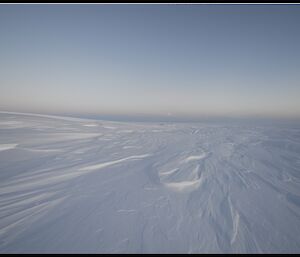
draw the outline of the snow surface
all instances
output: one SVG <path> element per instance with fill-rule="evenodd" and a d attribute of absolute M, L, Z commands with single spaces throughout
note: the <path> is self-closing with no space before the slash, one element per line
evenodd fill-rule
<path fill-rule="evenodd" d="M 300 126 L 282 126 L 194 123 L 132 123 L 89 120 L 27 114 L 2 112 L 0 118 L 0 253 L 300 253 Z"/>

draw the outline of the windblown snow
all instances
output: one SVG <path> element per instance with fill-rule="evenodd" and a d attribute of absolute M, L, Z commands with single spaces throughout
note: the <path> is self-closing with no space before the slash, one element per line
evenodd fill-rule
<path fill-rule="evenodd" d="M 153 123 L 115 122 L 2 112 L 0 118 L 0 253 L 300 253 L 300 126 L 281 126 L 196 123 Z"/>

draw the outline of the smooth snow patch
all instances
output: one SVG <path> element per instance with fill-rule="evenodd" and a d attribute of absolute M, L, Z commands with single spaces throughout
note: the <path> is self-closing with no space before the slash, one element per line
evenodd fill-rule
<path fill-rule="evenodd" d="M 11 149 L 15 148 L 18 144 L 0 144 L 0 151 L 8 150 Z"/>
<path fill-rule="evenodd" d="M 121 209 L 116 212 L 123 212 L 127 213 L 138 212 L 136 210 L 132 209 L 127 209 L 129 210 L 125 209 Z"/>
<path fill-rule="evenodd" d="M 136 159 L 141 159 L 146 157 L 150 155 L 148 154 L 143 154 L 145 155 L 141 155 L 131 156 L 117 160 L 103 163 L 98 164 L 85 167 L 84 167 L 78 170 L 86 171 L 84 170 L 92 170 L 99 169 L 115 164 L 120 163 L 127 160 Z"/>
<path fill-rule="evenodd" d="M 144 190 L 151 190 L 149 191 L 153 190 L 157 190 L 157 188 L 151 187 L 145 187 Z"/>

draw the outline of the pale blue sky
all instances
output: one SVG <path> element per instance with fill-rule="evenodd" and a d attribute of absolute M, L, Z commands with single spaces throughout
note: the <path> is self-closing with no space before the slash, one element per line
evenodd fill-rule
<path fill-rule="evenodd" d="M 300 117 L 300 5 L 127 5 L 2 5 L 0 7 L 0 109 L 19 111 L 92 114 L 183 116 L 245 116 L 249 115 L 270 116 Z"/>

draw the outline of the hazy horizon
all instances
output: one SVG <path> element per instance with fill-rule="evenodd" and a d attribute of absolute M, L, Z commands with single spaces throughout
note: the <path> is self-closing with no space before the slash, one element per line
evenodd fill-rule
<path fill-rule="evenodd" d="M 86 5 L 44 5 L 40 4 L 26 5 L 0 4 L 0 110 L 61 114 L 86 117 L 119 117 L 119 119 L 194 120 L 206 118 L 239 118 L 243 117 L 300 119 L 300 71 L 300 5 L 174 5 L 170 4 L 162 5 L 104 5 L 100 4 Z"/>

